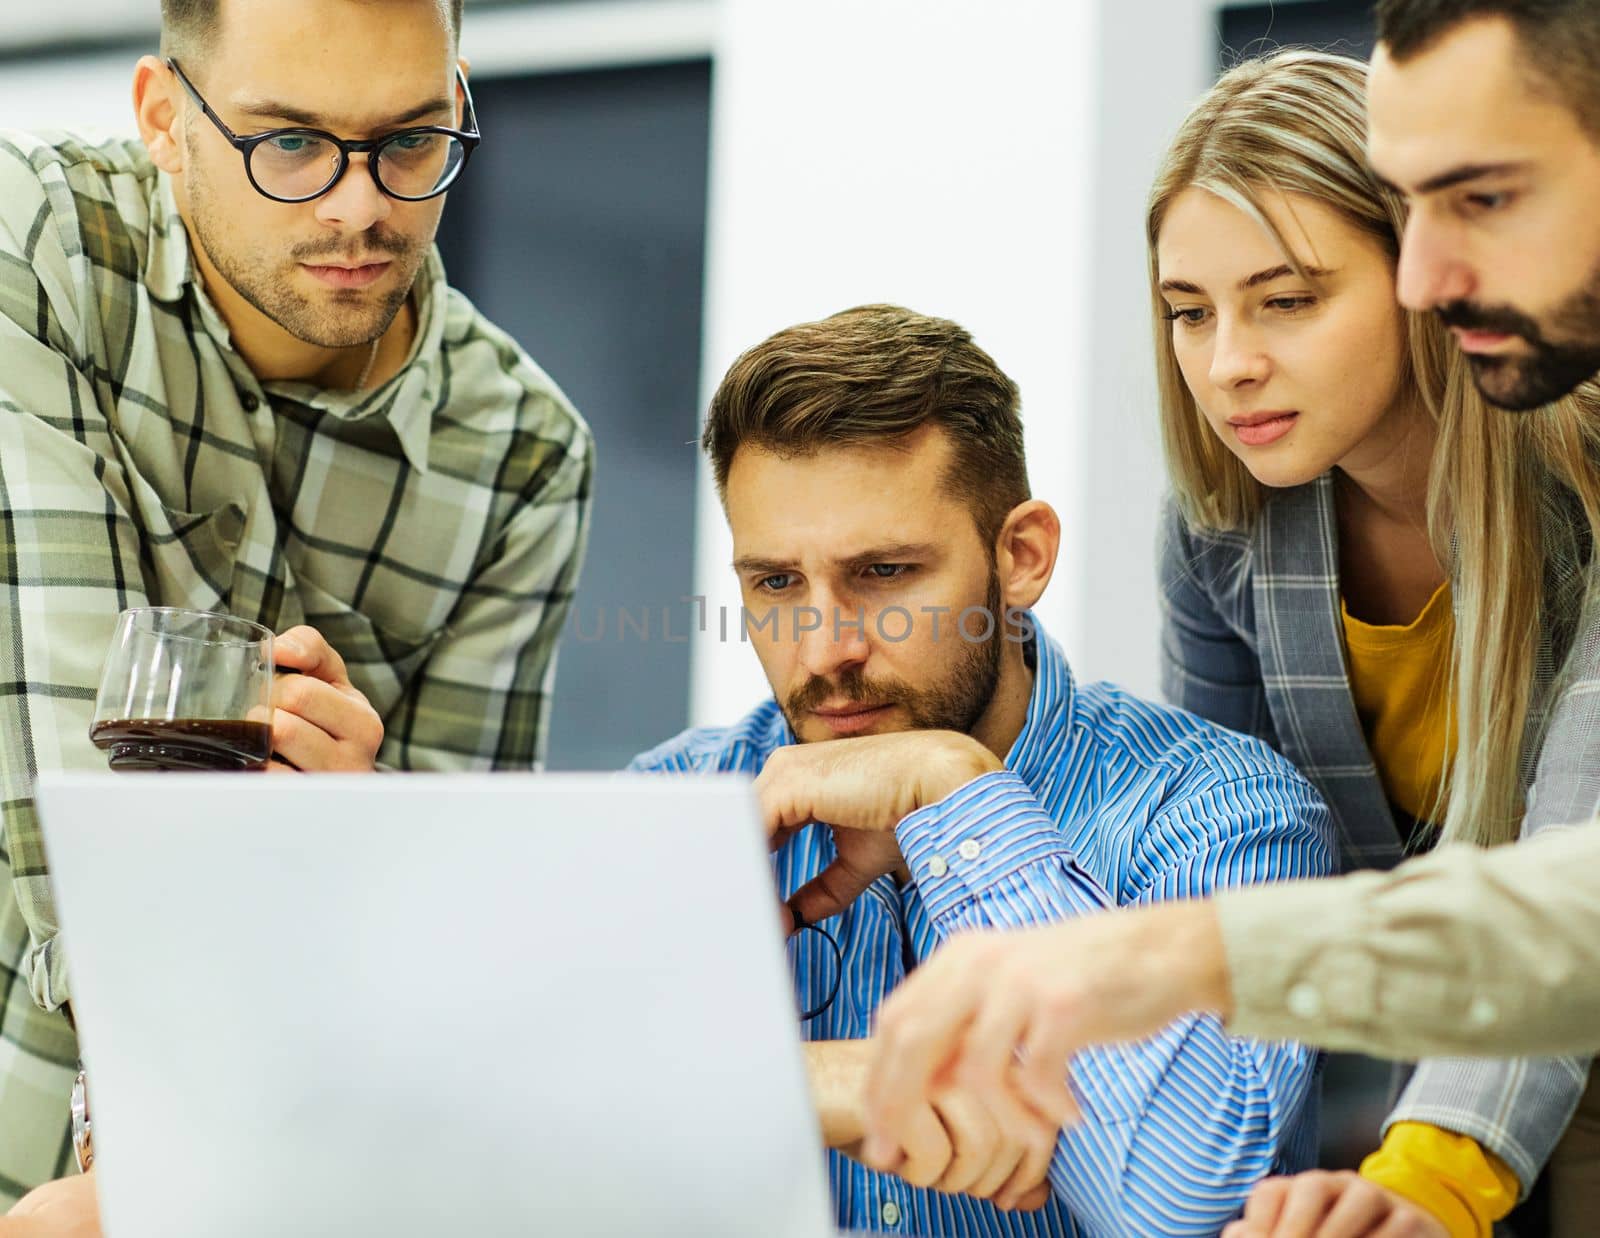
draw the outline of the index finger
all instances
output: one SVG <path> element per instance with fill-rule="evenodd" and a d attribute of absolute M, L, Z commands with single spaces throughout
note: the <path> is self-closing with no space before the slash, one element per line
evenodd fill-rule
<path fill-rule="evenodd" d="M 950 955 L 952 942 L 909 977 L 881 1008 L 874 1039 L 877 1044 L 868 1067 L 865 1087 L 867 1140 L 865 1146 L 870 1162 L 889 1154 L 912 1111 L 926 1101 L 934 1073 L 950 1058 L 974 1014 L 978 992 L 970 977 L 964 976 L 958 959 Z"/>
<path fill-rule="evenodd" d="M 840 914 L 851 906 L 871 885 L 875 878 L 857 872 L 839 858 L 835 858 L 820 874 L 803 885 L 788 899 L 788 907 L 793 914 L 809 924 L 816 924 Z"/>
<path fill-rule="evenodd" d="M 1290 1180 L 1283 1177 L 1274 1177 L 1261 1180 L 1248 1196 L 1241 1220 L 1268 1232 L 1277 1223 L 1289 1193 Z"/>
<path fill-rule="evenodd" d="M 1009 1136 L 1031 1144 L 1040 1139 L 1053 1146 L 1061 1127 L 1071 1112 L 1070 1106 L 1035 1110 L 1015 1087 L 1017 1049 L 1028 1030 L 1033 1016 L 1033 1003 L 1021 985 L 996 983 L 997 973 L 991 969 L 983 977 L 987 992 L 965 1032 L 960 1048 L 960 1060 L 954 1064 L 959 1084 L 984 1097 Z M 1063 1072 L 1062 1093 L 1067 1094 Z"/>
<path fill-rule="evenodd" d="M 923 1106 L 914 1111 L 913 1119 L 908 1125 L 904 1147 L 904 1158 L 894 1171 L 898 1176 L 915 1186 L 930 1187 L 939 1179 L 949 1165 L 954 1153 L 950 1138 L 940 1120 L 931 1107 Z"/>
<path fill-rule="evenodd" d="M 298 625 L 287 630 L 274 639 L 274 660 L 280 668 L 301 672 L 331 684 L 342 686 L 350 683 L 345 662 L 339 654 L 316 629 L 307 625 Z"/>
<path fill-rule="evenodd" d="M 1041 1210 L 1050 1202 L 1052 1195 L 1050 1184 L 1046 1181 L 1021 1195 L 1011 1202 L 1007 1210 L 1018 1212 L 1033 1212 Z"/>
<path fill-rule="evenodd" d="M 792 776 L 789 768 L 793 761 L 779 759 L 791 749 L 779 749 L 756 776 L 752 784 L 764 825 L 770 840 L 787 835 L 813 822 L 815 818 L 810 810 L 807 780 Z"/>
<path fill-rule="evenodd" d="M 1073 1053 L 1083 1046 L 1070 1017 L 1061 1019 L 1059 1011 L 1054 1011 L 1055 1018 L 1034 1020 L 1023 1039 L 1021 1059 L 1012 1069 L 1011 1080 L 1022 1098 L 1030 1108 L 1050 1118 L 1060 1126 L 1079 1121 L 1078 1107 L 1067 1081 L 1069 1061 Z"/>

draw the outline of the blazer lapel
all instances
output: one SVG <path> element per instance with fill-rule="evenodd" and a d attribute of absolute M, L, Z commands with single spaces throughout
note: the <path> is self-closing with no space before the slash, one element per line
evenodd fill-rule
<path fill-rule="evenodd" d="M 1390 867 L 1402 858 L 1404 848 L 1353 703 L 1345 661 L 1338 572 L 1338 545 L 1332 474 L 1309 484 L 1273 494 L 1263 509 L 1254 533 L 1257 568 L 1252 579 L 1258 630 L 1258 648 L 1266 697 L 1283 753 L 1320 788 L 1331 809 L 1345 867 Z"/>

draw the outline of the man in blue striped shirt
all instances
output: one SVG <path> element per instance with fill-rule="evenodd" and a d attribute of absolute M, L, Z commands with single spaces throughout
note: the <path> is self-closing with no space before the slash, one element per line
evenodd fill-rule
<path fill-rule="evenodd" d="M 732 530 L 745 609 L 741 637 L 754 646 L 775 696 L 732 727 L 693 730 L 636 759 L 636 770 L 751 772 L 773 842 L 776 878 L 797 924 L 821 923 L 843 951 L 839 962 L 821 934 L 797 933 L 790 945 L 801 1007 L 825 1007 L 804 1029 L 841 1226 L 920 1235 L 1215 1235 L 1262 1176 L 1309 1166 L 1315 1139 L 1314 1054 L 1300 1046 L 1233 1039 L 1212 1016 L 1186 1018 L 1141 1045 L 1087 1051 L 1072 1063 L 1083 1123 L 1035 1146 L 1002 1144 L 994 1115 L 935 1100 L 897 1177 L 849 1159 L 861 1137 L 861 1093 L 874 1011 L 909 969 L 962 929 L 1034 925 L 1128 904 L 1204 895 L 1222 886 L 1329 873 L 1334 865 L 1327 811 L 1311 786 L 1265 745 L 1104 685 L 1076 686 L 1062 653 L 1029 612 L 1052 575 L 1061 531 L 1053 509 L 1029 496 L 1016 388 L 958 325 L 888 306 L 867 306 L 781 332 L 736 361 L 712 402 L 704 439 Z"/>

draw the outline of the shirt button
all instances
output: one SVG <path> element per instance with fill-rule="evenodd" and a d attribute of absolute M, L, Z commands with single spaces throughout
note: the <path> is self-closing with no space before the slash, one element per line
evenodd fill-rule
<path fill-rule="evenodd" d="M 935 878 L 940 878 L 946 875 L 948 868 L 946 860 L 940 855 L 935 855 L 929 859 L 927 867 L 929 874 Z"/>
<path fill-rule="evenodd" d="M 891 1200 L 883 1203 L 880 1212 L 880 1217 L 883 1224 L 892 1227 L 898 1225 L 901 1219 L 901 1210 L 895 1202 Z"/>
<path fill-rule="evenodd" d="M 1308 984 L 1300 984 L 1290 990 L 1287 1001 L 1288 1010 L 1295 1016 L 1302 1019 L 1312 1019 L 1321 1014 L 1323 1008 L 1322 997 L 1315 988 Z"/>
<path fill-rule="evenodd" d="M 962 859 L 970 862 L 978 859 L 981 853 L 981 845 L 976 839 L 967 839 L 960 844 L 958 851 Z"/>
<path fill-rule="evenodd" d="M 245 411 L 253 413 L 260 407 L 260 402 L 257 396 L 252 393 L 247 393 L 242 396 L 241 402 Z"/>
<path fill-rule="evenodd" d="M 1497 1004 L 1489 998 L 1480 996 L 1472 1001 L 1468 1014 L 1468 1019 L 1473 1026 L 1483 1027 L 1493 1024 L 1499 1018 L 1499 1012 Z"/>

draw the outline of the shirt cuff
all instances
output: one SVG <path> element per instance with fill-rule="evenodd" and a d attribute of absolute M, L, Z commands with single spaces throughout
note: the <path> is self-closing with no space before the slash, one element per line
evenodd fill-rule
<path fill-rule="evenodd" d="M 65 960 L 60 947 L 60 937 L 54 934 L 28 952 L 22 965 L 29 978 L 30 993 L 35 1003 L 46 1012 L 55 1011 L 70 1000 Z"/>
<path fill-rule="evenodd" d="M 1369 918 L 1366 902 L 1352 886 L 1360 881 L 1347 877 L 1337 882 L 1298 882 L 1219 891 L 1214 901 L 1231 979 L 1233 1012 L 1227 1023 L 1230 1034 L 1265 1040 L 1301 1040 L 1324 1044 L 1332 1027 L 1358 1034 L 1375 1023 L 1381 1006 L 1381 979 L 1376 960 L 1366 947 Z"/>
<path fill-rule="evenodd" d="M 1489 1238 L 1494 1222 L 1509 1213 L 1520 1194 L 1520 1184 L 1514 1172 L 1470 1138 L 1423 1123 L 1403 1122 L 1392 1125 L 1381 1148 L 1363 1162 L 1360 1175 L 1422 1207 L 1443 1224 L 1452 1238 Z"/>
<path fill-rule="evenodd" d="M 930 916 L 937 922 L 957 912 L 963 905 L 992 891 L 997 885 L 1028 866 L 1050 863 L 1070 866 L 1076 862 L 1055 821 L 1045 813 L 1031 789 L 1019 775 L 1006 769 L 981 776 L 939 801 L 905 817 L 895 829 L 899 845 Z M 1064 884 L 1069 912 L 1098 910 L 1110 901 L 1089 888 L 1089 882 Z"/>

